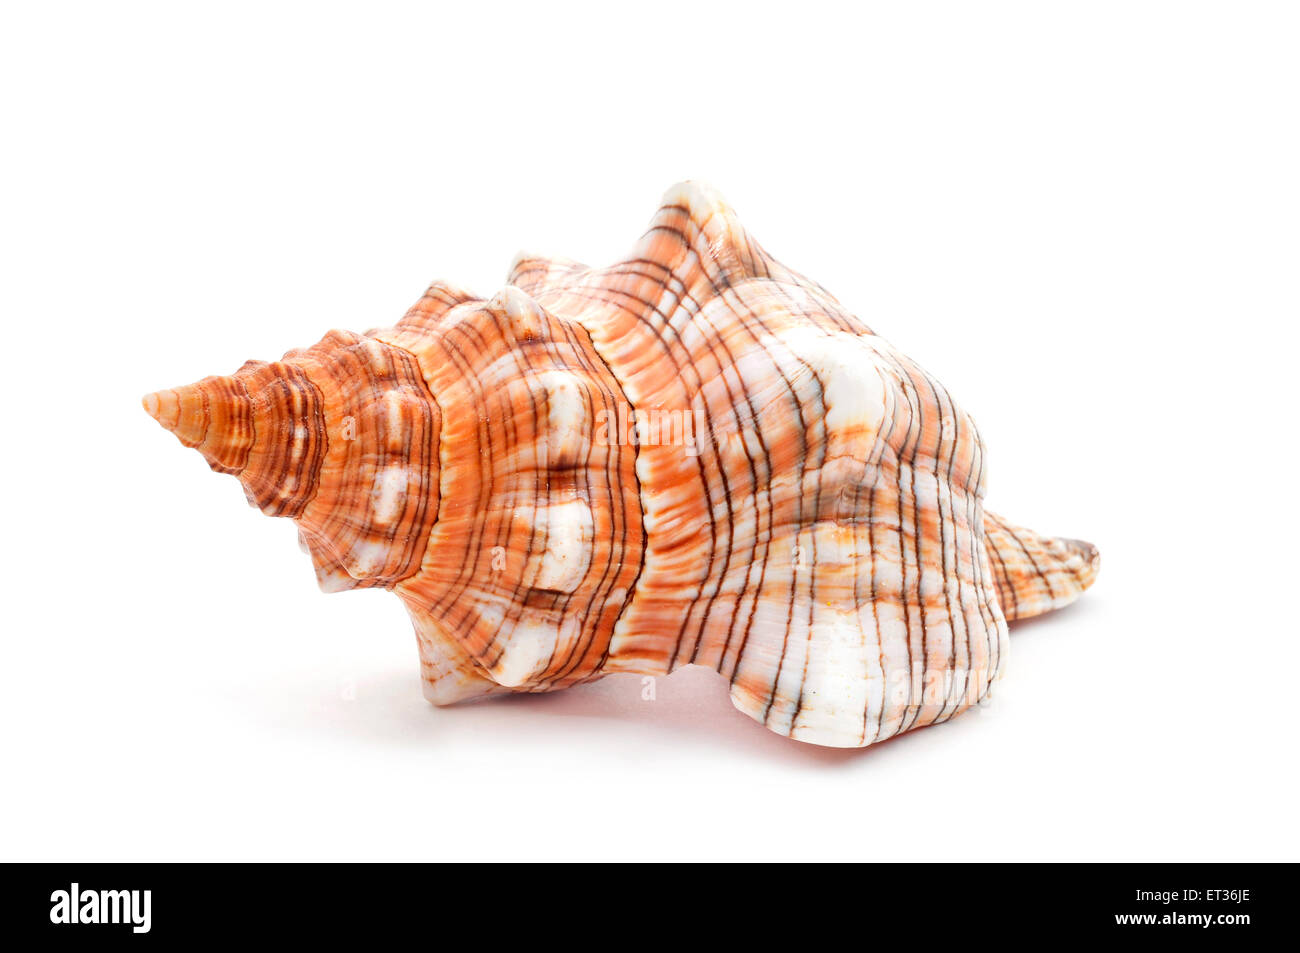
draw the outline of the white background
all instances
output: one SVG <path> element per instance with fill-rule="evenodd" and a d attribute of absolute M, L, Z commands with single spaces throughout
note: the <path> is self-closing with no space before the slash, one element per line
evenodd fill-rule
<path fill-rule="evenodd" d="M 3 680 L 0 684 L 0 855 L 5 859 L 791 858 L 914 859 L 1300 859 L 1295 807 L 1297 710 L 1296 325 L 1300 317 L 1300 26 L 1293 5 L 1260 3 L 714 4 L 215 4 L 7 5 L 0 19 L 0 317 L 3 321 Z M 1102 550 L 1101 580 L 1074 608 L 1013 628 L 1011 665 L 990 709 L 862 751 L 823 750 L 774 736 L 732 709 L 718 676 L 693 668 L 659 681 L 656 702 L 642 702 L 635 678 L 439 711 L 421 699 L 414 639 L 398 599 L 380 590 L 322 596 L 289 522 L 268 519 L 141 411 L 139 396 L 315 342 L 326 330 L 392 324 L 435 277 L 493 294 L 520 247 L 606 264 L 631 248 L 669 184 L 688 176 L 713 183 L 772 254 L 814 278 L 947 385 L 980 424 L 993 462 L 989 507 L 1035 529 L 1093 540 Z"/>

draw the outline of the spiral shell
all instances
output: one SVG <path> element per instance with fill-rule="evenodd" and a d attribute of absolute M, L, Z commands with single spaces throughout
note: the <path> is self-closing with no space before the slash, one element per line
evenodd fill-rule
<path fill-rule="evenodd" d="M 238 476 L 250 501 L 271 515 L 293 517 L 325 590 L 383 585 L 403 598 L 418 635 L 426 696 L 439 705 L 503 690 L 548 692 L 617 671 L 661 675 L 687 664 L 708 666 L 728 680 L 734 705 L 775 732 L 825 746 L 858 747 L 953 717 L 983 699 L 1006 663 L 1007 619 L 1031 616 L 1072 602 L 1096 577 L 1099 555 L 1088 543 L 1037 536 L 983 510 L 987 465 L 976 425 L 938 382 L 845 310 L 826 290 L 770 258 L 712 190 L 687 182 L 669 191 L 651 225 L 626 261 L 596 270 L 568 260 L 520 256 L 501 291 L 489 301 L 436 282 L 396 326 L 359 335 L 335 331 L 309 349 L 145 398 L 145 409 L 218 470 Z"/>

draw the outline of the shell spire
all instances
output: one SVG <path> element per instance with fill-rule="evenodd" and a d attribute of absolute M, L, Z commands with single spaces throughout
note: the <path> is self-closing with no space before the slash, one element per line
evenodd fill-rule
<path fill-rule="evenodd" d="M 143 408 L 186 446 L 198 449 L 214 470 L 237 476 L 250 503 L 269 515 L 295 518 L 302 542 L 312 557 L 321 587 L 329 591 L 380 585 L 390 587 L 417 570 L 438 505 L 437 448 L 440 415 L 413 355 L 368 336 L 334 331 L 312 348 L 290 352 L 280 362 L 249 361 L 233 375 L 209 377 L 195 384 L 146 395 Z"/>
<path fill-rule="evenodd" d="M 232 376 L 212 376 L 191 385 L 156 392 L 143 398 L 144 409 L 184 444 L 200 451 L 213 470 L 238 476 L 251 503 L 269 515 L 294 517 L 301 513 L 315 492 L 327 442 L 321 392 L 300 368 L 284 363 L 249 362 Z"/>
<path fill-rule="evenodd" d="M 144 408 L 159 424 L 172 433 L 186 446 L 199 449 L 214 471 L 237 474 L 244 468 L 253 438 L 250 399 L 233 378 L 211 377 L 197 383 L 147 394 L 142 401 Z"/>

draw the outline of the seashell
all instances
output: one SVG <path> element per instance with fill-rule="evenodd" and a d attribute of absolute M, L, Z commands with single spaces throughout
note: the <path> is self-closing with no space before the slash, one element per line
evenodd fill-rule
<path fill-rule="evenodd" d="M 776 733 L 821 745 L 855 748 L 949 719 L 982 700 L 1007 663 L 1007 622 L 1072 602 L 1097 577 L 1098 553 L 1089 543 L 1039 536 L 983 510 L 987 456 L 973 421 L 938 382 L 845 310 L 825 289 L 775 261 L 751 238 L 715 192 L 689 182 L 674 187 L 628 259 L 597 270 L 563 259 L 520 256 L 502 290 L 488 300 L 437 282 L 394 327 L 359 335 L 335 330 L 311 348 L 144 398 L 145 409 L 218 471 L 239 477 L 249 501 L 271 515 L 293 518 L 324 590 L 385 586 L 404 600 L 417 632 L 425 694 L 439 706 L 502 691 L 551 691 L 618 672 L 661 675 L 688 664 L 709 666 L 727 679 L 735 706 Z"/>

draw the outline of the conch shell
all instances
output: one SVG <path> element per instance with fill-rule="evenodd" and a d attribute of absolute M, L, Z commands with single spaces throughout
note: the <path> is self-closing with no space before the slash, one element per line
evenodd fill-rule
<path fill-rule="evenodd" d="M 324 590 L 385 586 L 404 600 L 417 634 L 426 696 L 440 705 L 503 691 L 551 691 L 619 672 L 660 675 L 689 664 L 712 667 L 728 680 L 734 705 L 776 733 L 823 746 L 860 747 L 951 718 L 983 699 L 1007 660 L 1007 621 L 1069 604 L 1096 578 L 1099 554 L 1089 543 L 1039 536 L 984 511 L 986 452 L 973 421 L 937 381 L 875 334 L 818 285 L 776 262 L 749 236 L 716 193 L 689 182 L 674 187 L 628 259 L 596 270 L 568 260 L 521 256 L 501 291 L 488 301 L 436 282 L 396 326 L 359 335 L 336 330 L 306 350 L 144 398 L 145 409 L 220 472 L 236 475 L 254 506 L 295 520 Z"/>

